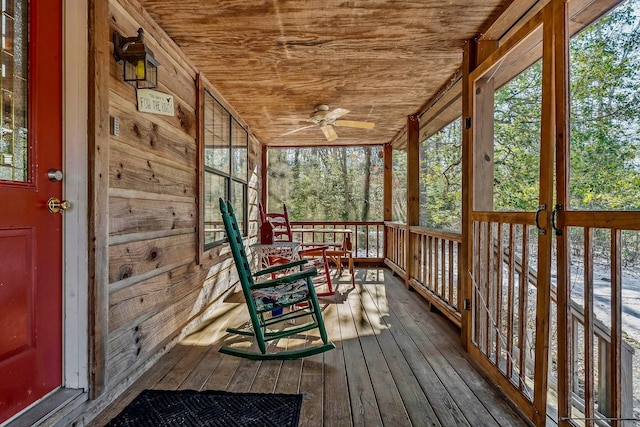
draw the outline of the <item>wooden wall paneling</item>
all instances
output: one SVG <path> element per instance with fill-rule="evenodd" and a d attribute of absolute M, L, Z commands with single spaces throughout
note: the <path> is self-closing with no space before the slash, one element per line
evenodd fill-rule
<path fill-rule="evenodd" d="M 153 198 L 145 199 L 118 197 L 110 197 L 109 201 L 110 207 L 109 229 L 110 235 L 110 242 L 114 244 L 114 236 L 120 236 L 124 239 L 129 235 L 133 234 L 171 231 L 184 233 L 187 229 L 194 233 L 197 226 L 196 205 L 194 201 L 172 200 L 158 200 Z"/>
<path fill-rule="evenodd" d="M 140 323 L 158 311 L 158 309 L 170 304 L 173 299 L 181 299 L 189 293 L 193 287 L 191 283 L 202 273 L 192 264 L 184 264 L 178 267 L 127 287 L 115 290 L 110 293 L 109 322 L 110 333 L 117 332 L 121 329 L 128 328 Z"/>
<path fill-rule="evenodd" d="M 148 362 L 161 347 L 175 338 L 180 329 L 202 309 L 197 303 L 205 292 L 202 287 L 206 270 L 200 270 L 195 263 L 196 249 L 196 169 L 197 161 L 194 69 L 160 28 L 152 22 L 140 6 L 131 2 L 111 0 L 109 12 L 109 42 L 114 29 L 126 36 L 134 35 L 139 26 L 145 29 L 145 40 L 160 63 L 158 91 L 170 94 L 174 99 L 175 114 L 171 117 L 137 112 L 136 89 L 122 81 L 122 68 L 109 53 L 109 63 L 110 115 L 120 119 L 120 134 L 112 136 L 109 146 L 109 201 L 113 209 L 109 218 L 114 228 L 109 240 L 108 277 L 111 282 L 109 300 L 109 348 L 105 370 L 112 388 L 144 371 Z M 156 289 L 165 286 L 163 291 Z"/>
<path fill-rule="evenodd" d="M 190 171 L 178 168 L 176 164 L 171 165 L 162 159 L 145 152 L 112 140 L 110 152 L 110 184 L 111 188 L 130 189 L 152 193 L 192 197 L 195 201 L 196 191 L 196 186 L 194 169 Z"/>
<path fill-rule="evenodd" d="M 110 56 L 108 41 L 110 37 L 107 21 L 108 11 L 108 0 L 90 0 L 89 5 L 89 67 L 88 74 L 89 82 L 88 99 L 89 111 L 88 116 L 89 170 L 90 182 L 88 186 L 89 200 L 89 288 L 89 364 L 90 368 L 89 393 L 91 399 L 96 399 L 106 388 L 105 368 L 108 343 L 108 224 L 109 210 L 108 201 L 109 159 L 108 139 L 109 79 L 108 73 Z"/>
<path fill-rule="evenodd" d="M 138 114 L 135 104 L 126 102 L 122 97 L 112 94 L 112 101 L 110 107 L 110 115 L 118 117 L 120 124 L 120 136 L 112 136 L 113 140 L 144 150 L 171 163 L 175 163 L 184 168 L 192 169 L 196 167 L 197 150 L 194 138 L 191 134 L 193 126 L 189 125 L 188 129 L 181 128 L 182 122 L 164 120 L 162 116 L 143 113 Z M 188 123 L 196 123 L 196 118 L 192 113 L 188 119 Z"/>
<path fill-rule="evenodd" d="M 132 110 L 139 120 L 148 120 L 158 127 L 164 127 L 167 134 L 173 131 L 176 135 L 179 132 L 190 136 L 194 145 L 196 136 L 195 106 L 179 97 L 175 96 L 169 91 L 159 91 L 173 96 L 174 106 L 174 115 L 159 115 L 148 113 L 141 113 L 137 111 L 137 97 L 135 88 L 122 80 L 122 66 L 116 63 L 111 55 L 112 60 L 111 77 L 110 81 L 111 103 L 116 105 L 128 112 Z M 184 84 L 194 85 L 194 82 L 190 80 L 185 80 Z"/>
<path fill-rule="evenodd" d="M 148 240 L 136 241 L 109 247 L 109 280 L 111 284 L 124 279 L 128 279 L 177 262 L 195 258 L 195 246 L 196 236 L 195 233 L 177 235 Z"/>
<path fill-rule="evenodd" d="M 145 364 L 150 355 L 160 350 L 162 346 L 176 337 L 178 332 L 189 322 L 194 315 L 194 306 L 200 294 L 200 289 L 194 289 L 181 300 L 176 300 L 141 323 L 131 328 L 124 329 L 117 333 L 110 335 L 108 358 L 108 375 L 110 379 L 121 381 L 123 377 L 130 375 L 136 370 Z"/>

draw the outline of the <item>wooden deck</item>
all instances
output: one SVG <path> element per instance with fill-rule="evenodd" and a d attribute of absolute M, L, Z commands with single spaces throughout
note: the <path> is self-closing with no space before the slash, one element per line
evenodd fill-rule
<path fill-rule="evenodd" d="M 477 371 L 460 345 L 456 329 L 440 314 L 433 312 L 419 295 L 405 290 L 404 285 L 387 269 L 356 269 L 356 287 L 352 288 L 348 274 L 343 274 L 338 289 L 341 295 L 333 301 L 326 301 L 325 320 L 331 340 L 336 344 L 337 349 L 298 361 L 251 361 L 223 355 L 217 351 L 225 337 L 224 329 L 229 325 L 237 326 L 249 319 L 239 295 L 234 294 L 219 308 L 209 322 L 174 348 L 89 425 L 102 426 L 118 413 L 143 389 L 213 389 L 241 392 L 303 393 L 304 397 L 300 426 L 466 426 L 509 426 L 528 425 L 505 399 L 502 394 Z"/>

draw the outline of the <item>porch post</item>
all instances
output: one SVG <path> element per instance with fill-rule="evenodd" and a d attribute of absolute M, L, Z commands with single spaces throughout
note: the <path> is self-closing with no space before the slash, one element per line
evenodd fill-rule
<path fill-rule="evenodd" d="M 414 272 L 414 263 L 416 255 L 412 247 L 412 242 L 410 230 L 412 226 L 420 225 L 420 203 L 419 184 L 420 162 L 419 135 L 420 129 L 419 120 L 417 115 L 409 115 L 407 119 L 407 182 L 406 186 L 407 190 L 407 203 L 405 253 L 406 258 L 405 263 L 406 267 L 405 286 L 409 289 L 409 284 Z"/>
<path fill-rule="evenodd" d="M 392 221 L 393 190 L 392 185 L 392 176 L 393 150 L 391 144 L 385 144 L 383 148 L 384 174 L 383 179 L 383 218 L 384 222 Z M 388 236 L 389 234 L 388 229 L 385 225 L 384 230 L 383 253 L 385 258 L 389 258 L 388 250 L 390 249 L 388 243 Z"/>
<path fill-rule="evenodd" d="M 473 130 L 472 124 L 473 100 L 472 86 L 469 76 L 476 64 L 476 49 L 477 43 L 476 39 L 470 39 L 465 43 L 463 53 L 462 80 L 462 189 L 462 246 L 458 272 L 460 279 L 463 305 L 461 309 L 462 316 L 461 335 L 461 343 L 464 349 L 468 352 L 471 341 L 472 327 L 472 320 L 470 306 L 472 299 L 471 281 L 469 275 L 470 261 L 473 254 L 472 250 L 471 223 L 470 217 L 473 191 L 473 170 L 471 161 L 473 157 Z"/>
<path fill-rule="evenodd" d="M 89 263 L 89 363 L 90 367 L 89 392 L 90 398 L 94 399 L 105 390 L 105 376 L 106 354 L 108 347 L 108 313 L 109 305 L 108 283 L 109 253 L 108 249 L 109 221 L 108 187 L 109 183 L 109 67 L 110 56 L 109 7 L 108 0 L 90 0 L 89 5 L 89 50 L 88 71 L 89 85 L 88 96 L 89 112 L 88 116 L 89 168 Z"/>
<path fill-rule="evenodd" d="M 268 211 L 267 204 L 268 195 L 267 180 L 268 173 L 267 169 L 268 167 L 268 155 L 267 157 L 268 150 L 268 146 L 262 144 L 261 157 L 261 183 L 260 181 L 261 189 L 261 201 L 266 211 Z"/>
<path fill-rule="evenodd" d="M 392 179 L 392 174 L 393 152 L 391 144 L 385 144 L 383 147 L 384 174 L 383 187 L 383 200 L 384 210 L 383 217 L 384 221 L 392 221 L 392 202 L 393 198 Z"/>

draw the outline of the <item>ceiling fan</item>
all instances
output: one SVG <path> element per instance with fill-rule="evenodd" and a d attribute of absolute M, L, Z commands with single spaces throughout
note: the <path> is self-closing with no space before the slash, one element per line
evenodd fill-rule
<path fill-rule="evenodd" d="M 339 108 L 329 111 L 329 106 L 321 103 L 320 105 L 316 105 L 314 110 L 311 114 L 309 118 L 304 120 L 313 124 L 306 126 L 285 133 L 280 136 L 285 136 L 307 129 L 314 127 L 319 127 L 328 141 L 333 141 L 339 138 L 332 125 L 344 127 L 349 127 L 367 129 L 374 129 L 375 123 L 369 122 L 345 120 L 337 120 L 341 117 L 349 113 L 349 110 Z"/>

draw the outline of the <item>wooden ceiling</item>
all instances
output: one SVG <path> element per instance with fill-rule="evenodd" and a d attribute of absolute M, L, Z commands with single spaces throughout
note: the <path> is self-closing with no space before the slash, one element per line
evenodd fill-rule
<path fill-rule="evenodd" d="M 420 113 L 431 99 L 449 83 L 461 65 L 464 42 L 486 30 L 511 0 L 306 0 L 219 0 L 138 0 L 142 5 L 238 113 L 261 143 L 272 146 L 354 145 L 390 143 L 403 132 L 408 115 Z M 328 104 L 330 109 L 343 108 L 351 111 L 341 119 L 374 122 L 376 127 L 371 130 L 335 126 L 338 140 L 328 143 L 320 129 L 315 127 L 284 136 L 287 132 L 311 124 L 305 121 L 317 104 Z"/>

